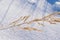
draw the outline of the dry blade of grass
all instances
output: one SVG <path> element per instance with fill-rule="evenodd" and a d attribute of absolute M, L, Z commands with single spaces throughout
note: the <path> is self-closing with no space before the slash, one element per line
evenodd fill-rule
<path fill-rule="evenodd" d="M 25 27 L 22 29 L 30 31 L 37 31 L 41 32 L 43 31 L 36 28 L 29 27 Z"/>
<path fill-rule="evenodd" d="M 60 18 L 56 18 L 55 17 L 54 22 L 60 22 Z"/>
<path fill-rule="evenodd" d="M 53 18 L 53 17 L 57 15 L 60 15 L 60 12 L 56 12 L 58 13 L 53 13 L 43 17 L 44 18 L 39 19 L 35 19 L 27 23 L 31 23 L 39 21 L 44 21 L 51 22 L 49 21 L 53 22 L 51 19 L 52 19 L 52 18 L 55 20 L 54 22 L 60 22 L 60 17 L 59 19 L 57 18 Z M 51 20 L 49 20 L 49 19 L 50 19 Z"/>
<path fill-rule="evenodd" d="M 22 25 L 26 23 L 26 24 L 30 24 L 34 22 L 43 21 L 41 20 L 46 19 L 44 21 L 48 22 L 52 24 L 57 24 L 54 22 L 60 22 L 60 19 L 56 18 L 54 18 L 54 15 L 60 15 L 60 12 L 56 12 L 58 13 L 53 13 L 43 17 L 43 18 L 31 20 L 32 21 L 21 23 L 22 24 L 17 24 L 17 26 L 18 26 Z M 25 21 L 30 17 L 28 16 L 24 16 L 23 19 L 26 19 L 23 21 Z M 49 19 L 50 19 L 50 20 L 49 21 Z M 14 23 L 14 25 L 15 25 L 15 24 Z"/>
<path fill-rule="evenodd" d="M 24 20 L 24 22 L 31 16 L 23 16 L 25 17 L 21 17 L 14 21 L 9 24 L 9 25 L 13 24 L 16 25 L 19 20 Z"/>
<path fill-rule="evenodd" d="M 53 15 L 60 15 L 60 12 L 56 13 L 50 14 L 49 15 L 42 17 L 44 18 L 36 19 L 32 20 L 28 22 L 26 22 L 19 24 L 15 23 L 18 21 L 16 21 L 15 20 L 14 25 L 17 24 L 17 26 L 18 26 L 22 25 L 26 23 L 26 24 L 30 24 L 34 22 L 43 21 L 41 20 L 46 19 L 44 21 L 48 22 L 52 24 L 55 24 L 55 22 L 60 22 L 60 19 L 56 18 L 52 18 L 55 16 Z M 24 16 L 23 19 L 26 19 L 23 21 L 25 21 L 30 17 L 28 16 Z M 49 19 L 50 19 L 50 20 L 49 21 Z M 52 21 L 52 19 L 53 19 L 53 20 Z M 12 23 L 13 23 L 13 22 L 12 21 Z"/>
<path fill-rule="evenodd" d="M 44 19 L 44 21 L 48 22 L 52 24 L 55 24 L 56 22 L 60 22 L 60 18 L 56 18 L 53 16 L 60 15 L 60 12 L 56 12 L 58 13 L 53 13 L 43 17 L 44 18 L 37 19 L 32 20 L 28 22 L 25 22 L 30 16 L 27 16 L 21 17 L 18 19 L 9 24 L 9 25 L 13 25 L 10 27 L 9 28 L 22 25 L 25 24 L 30 24 L 30 23 L 42 21 Z M 34 28 L 25 27 L 27 28 L 23 28 L 23 29 L 28 30 L 38 30 Z M 24 22 L 22 23 L 18 24 L 19 19 L 20 20 L 24 20 Z M 7 29 L 6 27 L 5 29 Z M 49 21 L 49 19 L 50 19 L 50 20 Z M 38 24 L 39 24 L 39 23 L 38 22 Z M 16 26 L 16 24 L 17 24 L 17 25 Z M 3 27 L 3 29 L 4 29 L 4 28 Z"/>
<path fill-rule="evenodd" d="M 24 19 L 24 23 L 29 17 L 31 16 L 25 16 Z"/>
<path fill-rule="evenodd" d="M 53 13 L 43 17 L 42 19 L 48 18 L 53 16 L 56 15 L 60 15 L 60 12 L 55 12 Z"/>

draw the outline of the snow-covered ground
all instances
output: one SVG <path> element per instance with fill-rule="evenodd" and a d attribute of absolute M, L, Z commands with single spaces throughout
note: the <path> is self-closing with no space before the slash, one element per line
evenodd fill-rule
<path fill-rule="evenodd" d="M 59 32 L 60 28 L 60 23 L 55 24 L 51 24 L 48 22 L 41 22 L 45 25 L 44 26 L 40 25 L 40 27 L 37 23 L 33 23 L 29 25 L 30 24 L 25 24 L 21 25 L 21 27 L 25 27 L 28 26 L 36 28 L 42 30 L 42 32 L 34 31 L 30 31 L 26 30 L 28 31 L 22 29 L 21 30 L 19 25 L 19 27 L 17 26 L 10 27 L 10 25 L 9 24 L 14 21 L 18 19 L 22 16 L 30 16 L 26 22 L 28 22 L 35 19 L 44 17 L 46 15 L 54 12 L 52 9 L 52 5 L 46 2 L 46 0 L 41 1 L 43 0 L 0 0 L 0 29 L 2 29 L 4 30 L 0 30 L 0 40 L 60 40 L 60 35 L 59 37 L 60 33 L 60 30 Z M 16 23 L 19 24 L 23 22 L 24 21 L 20 20 Z M 7 28 L 5 29 L 3 28 Z M 11 28 L 8 28 L 9 27 Z"/>

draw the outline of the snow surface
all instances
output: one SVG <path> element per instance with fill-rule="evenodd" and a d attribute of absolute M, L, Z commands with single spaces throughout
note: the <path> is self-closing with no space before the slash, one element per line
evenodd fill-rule
<path fill-rule="evenodd" d="M 31 16 L 27 21 L 33 20 L 33 19 L 37 18 L 41 18 L 46 15 L 54 12 L 52 9 L 52 5 L 47 2 L 46 1 L 46 0 L 41 1 L 43 0 L 36 0 L 39 1 L 32 5 L 33 4 L 31 4 L 26 0 L 1 0 L 0 3 L 0 29 L 2 29 L 4 30 L 0 30 L 0 40 L 60 40 L 60 35 L 59 37 L 60 33 L 60 23 L 55 24 L 51 24 L 47 22 L 44 22 L 44 25 L 46 26 L 38 26 L 37 24 L 33 23 L 30 25 L 28 25 L 36 28 L 37 28 L 41 30 L 43 30 L 43 32 L 31 31 L 27 31 L 20 29 L 18 28 L 20 27 L 17 27 L 8 28 L 9 26 L 8 24 L 12 22 L 22 16 L 26 16 L 31 15 Z M 2 28 L 7 28 L 9 29 L 4 29 Z M 27 25 L 23 25 L 21 26 L 25 26 Z"/>

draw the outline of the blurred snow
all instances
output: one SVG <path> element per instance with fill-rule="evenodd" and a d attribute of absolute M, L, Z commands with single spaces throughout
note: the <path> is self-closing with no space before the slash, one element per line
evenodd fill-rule
<path fill-rule="evenodd" d="M 34 2 L 32 4 L 28 2 L 28 0 L 14 0 L 11 5 L 10 5 L 9 10 L 8 7 L 12 0 L 2 0 L 0 1 L 0 22 L 1 22 L 0 24 L 0 28 L 4 28 L 1 26 L 3 23 L 4 27 L 6 27 L 6 28 L 10 26 L 6 26 L 13 21 L 19 18 L 19 17 L 21 17 L 21 16 L 28 16 L 28 15 L 31 15 L 31 17 L 27 21 L 29 21 L 35 19 L 35 18 L 42 18 L 44 16 L 48 14 L 53 13 L 55 11 L 52 9 L 53 8 L 51 4 L 47 2 L 46 0 L 29 0 L 30 2 Z M 36 24 L 33 23 L 33 24 L 29 25 L 30 26 L 43 30 L 43 32 L 37 32 L 37 31 L 25 31 L 25 30 L 19 29 L 19 27 L 13 27 L 8 29 L 0 30 L 0 40 L 60 40 L 60 36 L 59 35 L 60 35 L 60 31 L 59 31 L 60 30 L 60 23 L 57 23 L 57 24 L 51 24 L 47 22 L 44 22 L 44 24 L 45 26 L 37 26 Z M 8 12 L 6 13 L 6 11 L 8 9 Z M 4 20 L 2 18 L 4 17 Z M 22 25 L 22 26 L 25 26 L 25 25 Z M 4 15 L 6 16 L 4 17 Z M 36 2 L 36 1 L 38 1 Z M 6 14 L 5 14 L 6 13 Z M 3 21 L 2 20 L 3 20 Z M 2 22 L 1 21 L 2 21 Z"/>

